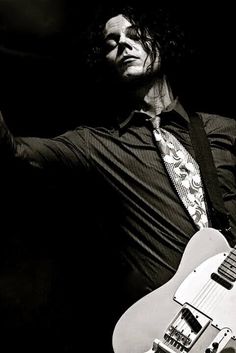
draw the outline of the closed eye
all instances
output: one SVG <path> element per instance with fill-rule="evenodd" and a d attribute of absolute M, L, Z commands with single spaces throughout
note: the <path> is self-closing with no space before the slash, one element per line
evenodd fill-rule
<path fill-rule="evenodd" d="M 107 39 L 105 42 L 105 50 L 107 51 L 111 50 L 117 46 L 117 41 L 114 39 Z"/>
<path fill-rule="evenodd" d="M 108 52 L 115 48 L 117 45 L 119 40 L 119 36 L 115 34 L 112 34 L 112 33 L 108 35 L 105 39 L 105 43 L 104 48 L 105 46 L 105 51 Z"/>
<path fill-rule="evenodd" d="M 140 40 L 140 36 L 136 28 L 132 26 L 130 26 L 129 28 L 128 26 L 126 33 L 127 37 L 135 41 L 139 41 Z"/>

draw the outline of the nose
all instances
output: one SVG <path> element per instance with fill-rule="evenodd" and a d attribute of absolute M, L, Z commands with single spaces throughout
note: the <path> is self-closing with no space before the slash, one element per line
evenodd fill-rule
<path fill-rule="evenodd" d="M 119 40 L 119 48 L 123 48 L 121 49 L 127 48 L 132 49 L 132 45 L 131 40 L 125 35 L 127 34 L 121 33 Z"/>

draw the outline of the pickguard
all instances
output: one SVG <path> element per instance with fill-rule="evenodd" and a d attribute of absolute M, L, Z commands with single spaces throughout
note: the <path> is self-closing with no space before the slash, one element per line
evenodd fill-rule
<path fill-rule="evenodd" d="M 211 279 L 211 274 L 216 273 L 218 268 L 224 260 L 228 253 L 220 253 L 206 260 L 189 274 L 181 284 L 174 295 L 174 300 L 183 305 L 187 302 L 202 312 L 212 320 L 212 325 L 219 329 L 222 329 L 226 327 L 230 327 L 235 337 L 236 334 L 236 307 L 235 303 L 236 293 L 236 283 L 231 282 L 233 285 L 231 289 L 226 289 L 225 287 Z"/>

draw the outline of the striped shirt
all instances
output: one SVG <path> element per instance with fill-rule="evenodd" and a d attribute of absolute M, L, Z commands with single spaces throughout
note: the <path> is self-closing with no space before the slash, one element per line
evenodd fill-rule
<path fill-rule="evenodd" d="M 121 278 L 124 274 L 125 291 L 132 292 L 133 286 L 138 297 L 162 284 L 174 274 L 177 268 L 186 244 L 197 230 L 195 225 L 180 201 L 165 170 L 161 157 L 154 141 L 151 125 L 146 114 L 138 112 L 134 112 L 120 124 L 113 128 L 82 126 L 54 138 L 18 138 L 18 156 L 28 161 L 33 165 L 48 170 L 62 170 L 75 171 L 78 176 L 78 187 L 87 188 L 87 196 L 93 205 L 92 209 L 96 212 L 108 240 L 116 253 L 115 258 L 119 261 L 118 273 Z M 223 194 L 225 205 L 229 213 L 233 233 L 236 234 L 236 123 L 234 119 L 211 114 L 201 113 L 207 135 L 209 139 Z M 178 104 L 174 110 L 162 114 L 161 126 L 170 132 L 180 141 L 190 154 L 194 156 L 193 148 L 190 140 L 188 127 L 189 119 Z M 86 176 L 86 185 L 80 183 L 80 175 Z"/>

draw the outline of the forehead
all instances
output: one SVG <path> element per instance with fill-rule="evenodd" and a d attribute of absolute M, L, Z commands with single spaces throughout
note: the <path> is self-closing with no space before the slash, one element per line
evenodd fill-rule
<path fill-rule="evenodd" d="M 117 32 L 125 32 L 127 28 L 131 26 L 131 23 L 121 14 L 111 18 L 106 22 L 104 30 L 104 35 L 107 36 L 107 34 Z"/>

